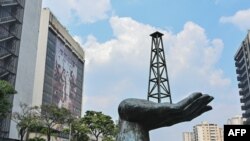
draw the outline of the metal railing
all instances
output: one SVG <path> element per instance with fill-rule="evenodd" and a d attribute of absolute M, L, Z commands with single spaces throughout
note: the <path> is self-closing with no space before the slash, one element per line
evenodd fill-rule
<path fill-rule="evenodd" d="M 11 59 L 7 61 L 5 60 L 0 60 L 0 68 L 1 68 L 13 74 L 15 72 L 16 66 L 16 62 L 14 57 L 11 58 Z"/>
<path fill-rule="evenodd" d="M 25 5 L 25 0 L 16 0 L 23 8 Z"/>
<path fill-rule="evenodd" d="M 3 6 L 16 5 L 18 4 L 23 7 L 25 6 L 25 0 L 0 0 L 0 5 Z"/>
<path fill-rule="evenodd" d="M 21 27 L 17 24 L 15 24 L 14 27 L 10 28 L 12 29 L 6 29 L 9 27 L 0 26 L 0 43 L 1 41 L 2 40 L 7 39 L 13 36 L 14 36 L 18 39 L 20 39 L 21 35 Z"/>
<path fill-rule="evenodd" d="M 0 49 L 1 47 L 4 51 L 5 50 L 14 55 L 17 56 L 18 51 L 17 46 L 18 48 L 17 40 L 13 40 L 10 42 L 0 42 Z M 1 50 L 0 53 L 1 55 Z"/>
<path fill-rule="evenodd" d="M 1 24 L 5 23 L 10 22 L 17 20 L 11 16 L 1 17 L 0 15 L 0 24 Z"/>
<path fill-rule="evenodd" d="M 16 6 L 14 7 L 8 7 L 2 8 L 2 10 L 0 12 L 0 18 L 8 17 L 12 17 L 16 19 L 21 23 L 22 23 L 23 17 L 23 11 L 24 13 L 23 9 L 25 9 L 21 6 Z M 18 5 L 17 0 L 11 0 L 12 1 L 7 0 L 3 1 L 3 0 L 0 0 L 1 1 L 0 4 L 1 5 L 2 5 L 1 3 L 13 2 L 14 3 L 14 1 L 15 1 Z M 20 3 L 19 5 L 21 5 Z M 13 12 L 10 12 L 11 11 Z"/>
<path fill-rule="evenodd" d="M 9 51 L 1 47 L 0 48 L 0 60 L 4 59 L 12 55 Z"/>
<path fill-rule="evenodd" d="M 3 6 L 16 5 L 18 4 L 17 0 L 0 0 L 0 5 Z"/>

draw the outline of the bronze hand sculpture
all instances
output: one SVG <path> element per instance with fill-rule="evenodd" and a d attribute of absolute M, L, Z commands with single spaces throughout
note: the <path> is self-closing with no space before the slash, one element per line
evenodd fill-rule
<path fill-rule="evenodd" d="M 118 108 L 118 112 L 120 117 L 119 126 L 119 133 L 117 137 L 117 141 L 149 141 L 149 131 L 158 128 L 170 126 L 181 122 L 190 121 L 203 113 L 208 111 L 213 108 L 207 104 L 212 101 L 214 97 L 204 94 L 198 93 L 194 93 L 189 96 L 181 101 L 175 104 L 165 103 L 157 103 L 145 100 L 139 99 L 126 99 L 121 102 Z"/>

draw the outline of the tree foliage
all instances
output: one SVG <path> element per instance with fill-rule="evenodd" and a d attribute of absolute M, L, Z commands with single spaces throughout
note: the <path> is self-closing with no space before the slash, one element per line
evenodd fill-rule
<path fill-rule="evenodd" d="M 47 141 L 50 141 L 51 134 L 52 132 L 52 128 L 56 126 L 57 125 L 61 125 L 67 123 L 69 123 L 72 118 L 71 115 L 70 111 L 65 108 L 60 108 L 55 105 L 42 105 L 41 108 L 41 113 L 40 117 L 41 117 L 42 124 L 46 127 Z"/>
<path fill-rule="evenodd" d="M 13 86 L 9 83 L 7 81 L 1 80 L 0 81 L 0 135 L 2 136 L 3 131 L 2 130 L 2 123 L 3 123 L 2 121 L 9 116 L 10 116 L 10 110 L 12 106 L 12 105 L 9 99 L 9 96 L 16 93 L 16 91 L 15 91 Z"/>
<path fill-rule="evenodd" d="M 17 124 L 17 129 L 19 134 L 21 138 L 21 141 L 23 141 L 23 138 L 25 134 L 27 135 L 26 138 L 28 138 L 29 129 L 33 127 L 40 126 L 40 122 L 39 118 L 40 114 L 39 111 L 39 107 L 35 106 L 36 107 L 31 107 L 26 104 L 22 103 L 20 103 L 20 112 L 14 112 L 12 115 L 12 120 L 16 122 Z"/>
<path fill-rule="evenodd" d="M 94 135 L 96 139 L 96 141 L 98 141 L 100 135 L 102 135 L 104 137 L 113 136 L 115 131 L 115 125 L 111 117 L 102 113 L 103 112 L 90 111 L 86 111 L 86 113 L 82 120 L 83 120 L 84 124 L 88 127 L 92 135 Z"/>
<path fill-rule="evenodd" d="M 70 134 L 71 138 L 71 141 L 89 141 L 89 139 L 88 135 L 90 132 L 90 131 L 83 121 L 82 118 L 74 118 L 70 124 L 69 128 L 65 129 L 65 132 Z"/>
<path fill-rule="evenodd" d="M 0 111 L 0 120 L 7 117 L 7 116 L 9 112 L 10 107 L 11 109 L 12 104 L 10 102 L 8 98 L 10 96 L 8 95 L 15 94 L 16 92 L 11 84 L 6 81 L 2 80 L 0 80 L 0 108 L 1 106 Z"/>
<path fill-rule="evenodd" d="M 37 137 L 30 139 L 27 140 L 30 141 L 47 141 L 45 139 Z"/>

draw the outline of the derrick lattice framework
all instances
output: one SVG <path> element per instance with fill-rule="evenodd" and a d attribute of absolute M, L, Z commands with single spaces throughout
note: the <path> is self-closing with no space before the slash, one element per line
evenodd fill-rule
<path fill-rule="evenodd" d="M 148 91 L 148 95 L 147 99 L 153 101 L 160 103 L 163 102 L 167 102 L 172 103 L 171 95 L 170 90 L 169 80 L 167 71 L 167 67 L 166 63 L 164 50 L 162 38 L 163 34 L 157 31 L 149 35 L 152 37 L 151 50 L 150 65 L 149 78 Z"/>

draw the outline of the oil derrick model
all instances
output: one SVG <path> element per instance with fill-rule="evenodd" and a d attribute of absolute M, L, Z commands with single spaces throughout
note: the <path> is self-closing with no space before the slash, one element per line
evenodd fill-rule
<path fill-rule="evenodd" d="M 150 65 L 149 78 L 148 91 L 148 95 L 147 99 L 150 100 L 155 101 L 159 103 L 163 102 L 167 102 L 172 103 L 171 95 L 170 91 L 169 80 L 167 72 L 167 67 L 166 63 L 164 50 L 162 38 L 163 34 L 157 31 L 149 35 L 152 37 L 151 50 Z"/>

